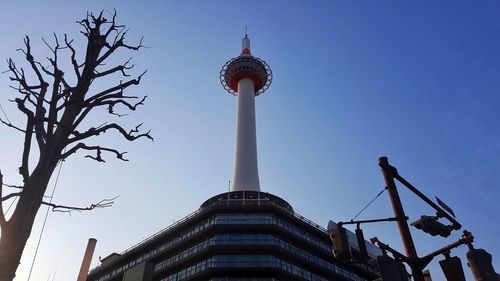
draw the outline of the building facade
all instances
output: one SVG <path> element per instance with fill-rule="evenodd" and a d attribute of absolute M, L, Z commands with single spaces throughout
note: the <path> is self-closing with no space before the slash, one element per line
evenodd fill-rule
<path fill-rule="evenodd" d="M 102 260 L 101 265 L 91 271 L 87 281 L 158 281 L 189 280 L 242 280 L 262 281 L 279 280 L 352 280 L 359 281 L 375 279 L 378 273 L 366 265 L 358 264 L 345 265 L 337 262 L 332 255 L 332 246 L 327 230 L 294 212 L 293 208 L 283 199 L 268 193 L 253 191 L 237 191 L 220 194 L 209 199 L 195 212 L 120 254 L 113 254 Z"/>

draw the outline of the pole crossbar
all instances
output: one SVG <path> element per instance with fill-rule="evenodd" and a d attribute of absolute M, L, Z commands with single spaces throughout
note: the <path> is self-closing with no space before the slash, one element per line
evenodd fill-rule
<path fill-rule="evenodd" d="M 384 243 L 380 241 L 377 237 L 374 237 L 369 240 L 372 242 L 372 243 L 377 245 L 382 251 L 386 251 L 391 253 L 394 257 L 402 261 L 407 263 L 410 262 L 410 259 L 405 255 L 394 249 L 387 244 Z"/>
<path fill-rule="evenodd" d="M 457 241 L 437 250 L 423 257 L 422 258 L 422 259 L 429 258 L 431 259 L 439 255 L 449 253 L 451 249 L 457 248 L 458 247 L 462 245 L 468 245 L 472 243 L 474 239 L 473 235 L 469 232 L 468 231 L 464 231 L 464 235 L 458 240 Z"/>
<path fill-rule="evenodd" d="M 381 222 L 385 222 L 398 221 L 402 220 L 407 221 L 409 218 L 406 216 L 402 217 L 395 217 L 380 219 L 361 220 L 354 221 L 354 220 L 344 222 L 340 222 L 336 223 L 340 226 L 342 225 L 357 224 L 372 223 Z"/>
<path fill-rule="evenodd" d="M 395 172 L 393 176 L 396 179 L 411 191 L 414 193 L 429 205 L 437 211 L 437 216 L 440 217 L 444 217 L 449 220 L 452 224 L 452 226 L 455 230 L 459 230 L 461 228 L 461 224 L 449 214 L 439 206 L 426 196 L 410 183 L 405 179 L 397 173 L 397 169 L 391 166 Z"/>

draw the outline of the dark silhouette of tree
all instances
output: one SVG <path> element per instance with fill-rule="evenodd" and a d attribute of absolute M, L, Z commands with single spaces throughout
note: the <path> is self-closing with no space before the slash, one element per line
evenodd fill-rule
<path fill-rule="evenodd" d="M 8 118 L 0 120 L 5 125 L 23 134 L 24 140 L 21 163 L 19 170 L 23 183 L 17 186 L 4 184 L 0 172 L 0 227 L 1 231 L 0 244 L 0 281 L 13 279 L 37 213 L 41 205 L 47 205 L 58 211 L 78 211 L 111 206 L 112 200 L 104 200 L 86 207 L 74 207 L 45 202 L 44 197 L 49 181 L 57 165 L 78 151 L 87 151 L 86 157 L 104 163 L 103 154 L 109 153 L 124 161 L 124 153 L 110 147 L 88 144 L 89 139 L 109 131 L 114 131 L 129 141 L 144 138 L 153 139 L 148 132 L 144 133 L 139 132 L 141 124 L 128 131 L 116 123 L 105 123 L 96 127 L 82 128 L 87 116 L 96 109 L 102 108 L 112 115 L 123 116 L 115 112 L 115 108 L 120 107 L 133 111 L 144 102 L 146 97 L 129 96 L 124 94 L 125 90 L 131 86 L 139 84 L 144 73 L 133 79 L 129 78 L 128 70 L 134 67 L 129 61 L 113 66 L 108 66 L 111 57 L 119 50 L 137 51 L 143 48 L 142 40 L 136 45 L 128 45 L 125 41 L 127 30 L 126 26 L 115 24 L 116 12 L 110 15 L 111 19 L 106 19 L 102 12 L 97 16 L 89 12 L 84 20 L 79 21 L 87 45 L 84 57 L 79 61 L 73 41 L 65 35 L 62 40 L 54 34 L 54 43 L 50 44 L 43 40 L 52 52 L 45 65 L 32 55 L 30 39 L 27 35 L 24 40 L 24 48 L 18 50 L 25 55 L 27 70 L 17 66 L 12 59 L 7 59 L 9 77 L 14 84 L 10 86 L 18 92 L 19 96 L 12 101 L 27 119 L 23 127 L 12 123 Z M 122 80 L 103 90 L 96 91 L 94 84 L 103 79 L 107 81 L 118 75 Z M 6 217 L 2 203 L 18 198 L 16 206 L 10 217 Z M 14 187 L 17 192 L 7 194 L 1 193 L 4 186 Z M 62 68 L 67 65 L 69 69 L 66 73 Z"/>

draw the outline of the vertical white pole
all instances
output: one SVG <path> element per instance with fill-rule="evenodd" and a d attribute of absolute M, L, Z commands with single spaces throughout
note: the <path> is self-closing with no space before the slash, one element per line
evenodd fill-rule
<path fill-rule="evenodd" d="M 260 187 L 258 173 L 257 155 L 256 134 L 255 109 L 255 95 L 254 82 L 248 78 L 243 78 L 238 83 L 237 112 L 236 141 L 236 148 L 234 174 L 232 184 L 231 191 L 249 190 L 254 191 L 260 191 Z"/>

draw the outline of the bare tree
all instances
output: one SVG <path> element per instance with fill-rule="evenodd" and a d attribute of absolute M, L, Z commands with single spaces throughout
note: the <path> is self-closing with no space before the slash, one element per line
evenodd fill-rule
<path fill-rule="evenodd" d="M 103 154 L 109 153 L 121 160 L 126 161 L 123 153 L 114 148 L 88 144 L 90 138 L 112 130 L 130 142 L 143 137 L 153 140 L 149 132 L 143 133 L 139 131 L 141 124 L 127 131 L 117 123 L 108 123 L 88 128 L 82 128 L 82 123 L 94 109 L 104 108 L 109 114 L 123 116 L 115 112 L 115 107 L 122 107 L 127 110 L 134 110 L 144 103 L 146 97 L 129 96 L 124 94 L 125 90 L 131 86 L 139 84 L 144 73 L 133 79 L 129 78 L 129 70 L 133 68 L 129 60 L 114 66 L 107 66 L 106 62 L 120 49 L 135 51 L 143 48 L 142 40 L 136 45 L 128 45 L 125 41 L 127 30 L 125 26 L 115 24 L 116 12 L 110 15 L 111 19 L 106 19 L 101 12 L 98 16 L 88 13 L 85 19 L 77 22 L 81 27 L 87 44 L 84 58 L 79 61 L 73 41 L 65 35 L 63 39 L 54 35 L 54 44 L 49 44 L 43 40 L 50 50 L 51 54 L 45 65 L 32 56 L 30 39 L 27 35 L 24 40 L 24 48 L 18 50 L 25 55 L 27 70 L 17 66 L 11 58 L 7 60 L 10 79 L 19 96 L 12 101 L 26 118 L 25 124 L 21 126 L 14 124 L 7 118 L 0 120 L 5 125 L 23 134 L 24 140 L 21 163 L 19 170 L 23 183 L 15 187 L 16 192 L 2 193 L 2 187 L 6 186 L 0 172 L 0 226 L 1 230 L 0 245 L 0 281 L 13 279 L 23 251 L 30 234 L 38 209 L 44 204 L 60 211 L 85 210 L 108 206 L 113 202 L 104 200 L 87 207 L 74 207 L 45 202 L 44 197 L 50 179 L 57 165 L 73 154 L 79 151 L 87 151 L 86 157 L 104 163 Z M 112 76 L 119 76 L 122 80 L 103 90 L 96 91 L 93 83 L 106 77 L 108 82 Z M 19 201 L 10 217 L 6 217 L 2 204 L 15 198 Z M 65 58 L 68 63 L 68 74 L 62 70 Z"/>

